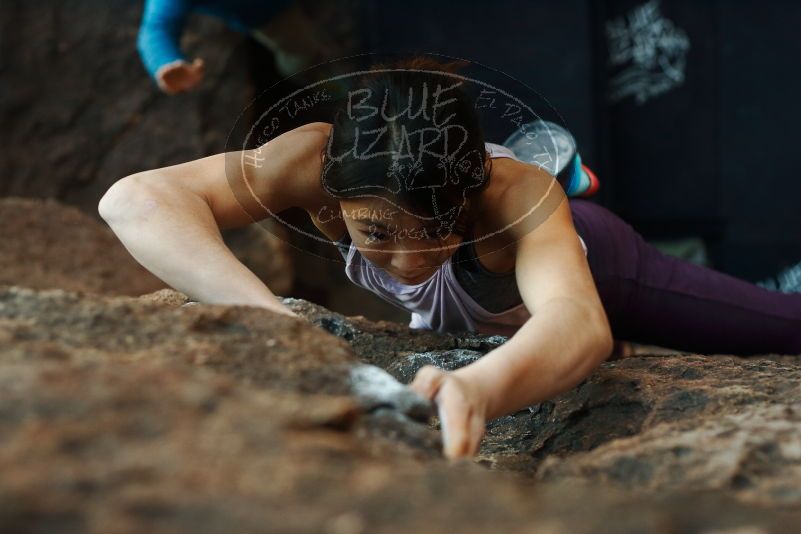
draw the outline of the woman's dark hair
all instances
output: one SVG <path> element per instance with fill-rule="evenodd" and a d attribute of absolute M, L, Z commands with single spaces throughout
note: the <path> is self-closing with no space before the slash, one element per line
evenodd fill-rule
<path fill-rule="evenodd" d="M 329 140 L 325 149 L 321 182 L 324 189 L 335 198 L 348 199 L 369 196 L 380 197 L 421 218 L 436 219 L 425 226 L 438 226 L 440 238 L 452 232 L 463 237 L 468 230 L 471 199 L 488 185 L 491 163 L 486 153 L 483 134 L 472 98 L 463 89 L 465 79 L 454 73 L 465 63 L 458 61 L 443 63 L 428 57 L 420 56 L 390 64 L 374 65 L 367 73 L 355 78 L 334 118 Z"/>

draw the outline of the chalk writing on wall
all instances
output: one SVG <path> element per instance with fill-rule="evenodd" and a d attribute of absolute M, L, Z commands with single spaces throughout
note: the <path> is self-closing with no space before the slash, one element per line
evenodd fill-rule
<path fill-rule="evenodd" d="M 606 33 L 609 51 L 609 65 L 613 72 L 610 81 L 608 98 L 614 103 L 631 96 L 639 106 L 652 98 L 682 84 L 685 78 L 686 55 L 690 47 L 690 42 L 685 32 L 660 14 L 659 0 L 652 0 L 634 8 L 624 16 L 617 17 L 606 22 Z"/>

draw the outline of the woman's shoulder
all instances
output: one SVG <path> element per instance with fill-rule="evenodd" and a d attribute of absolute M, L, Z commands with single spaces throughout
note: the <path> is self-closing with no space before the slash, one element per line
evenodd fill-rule
<path fill-rule="evenodd" d="M 295 138 L 299 146 L 295 148 L 302 154 L 303 194 L 303 202 L 299 207 L 303 208 L 308 214 L 312 222 L 325 236 L 334 241 L 342 237 L 343 233 L 347 233 L 346 227 L 341 218 L 336 216 L 340 211 L 339 201 L 331 197 L 322 187 L 321 178 L 323 166 L 323 157 L 328 141 L 332 124 L 323 122 L 315 122 L 306 124 L 289 131 Z"/>
<path fill-rule="evenodd" d="M 559 196 L 561 191 L 554 177 L 539 167 L 511 158 L 493 158 L 489 184 L 480 194 L 477 199 L 474 222 L 477 231 L 476 235 L 495 235 L 496 246 L 501 247 L 515 242 L 514 233 L 509 231 L 511 226 L 528 219 L 536 218 L 561 200 Z"/>
<path fill-rule="evenodd" d="M 279 137 L 288 136 L 291 140 L 292 149 L 297 151 L 299 156 L 307 163 L 312 171 L 322 171 L 322 159 L 329 137 L 332 124 L 321 122 L 314 122 L 302 125 L 295 128 L 284 133 Z"/>
<path fill-rule="evenodd" d="M 325 150 L 328 140 L 332 124 L 321 122 L 314 122 L 302 125 L 287 131 L 276 138 L 287 138 L 286 148 L 296 153 L 298 157 L 320 170 L 322 161 L 321 157 Z"/>
<path fill-rule="evenodd" d="M 312 122 L 297 127 L 290 131 L 297 132 L 310 132 L 314 134 L 319 134 L 323 135 L 327 139 L 330 132 L 332 125 L 331 123 L 323 122 Z M 315 138 L 319 138 L 319 135 L 314 135 Z"/>
<path fill-rule="evenodd" d="M 322 155 L 326 146 L 331 125 L 327 123 L 315 122 L 300 126 L 286 132 L 278 137 L 286 137 L 286 141 L 282 144 L 282 148 L 294 154 L 289 160 L 294 167 L 292 174 L 301 177 L 294 189 L 298 190 L 301 197 L 298 206 L 308 211 L 319 209 L 323 204 L 330 203 L 331 199 L 325 193 L 320 182 L 320 178 L 322 171 Z"/>

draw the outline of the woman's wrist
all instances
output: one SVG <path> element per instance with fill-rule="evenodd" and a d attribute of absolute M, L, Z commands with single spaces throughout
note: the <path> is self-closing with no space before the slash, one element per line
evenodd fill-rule
<path fill-rule="evenodd" d="M 480 399 L 485 412 L 483 415 L 489 420 L 505 415 L 504 408 L 504 401 L 508 400 L 507 395 L 509 391 L 507 374 L 509 369 L 502 365 L 498 365 L 493 361 L 497 355 L 495 349 L 474 363 L 454 371 L 455 375 L 469 384 L 473 388 Z"/>
<path fill-rule="evenodd" d="M 474 385 L 485 400 L 488 420 L 503 416 L 543 401 L 558 393 L 560 387 L 553 369 L 542 358 L 538 358 L 532 353 L 534 349 L 529 346 L 522 348 L 512 338 L 504 344 L 491 351 L 477 361 L 454 372 Z"/>

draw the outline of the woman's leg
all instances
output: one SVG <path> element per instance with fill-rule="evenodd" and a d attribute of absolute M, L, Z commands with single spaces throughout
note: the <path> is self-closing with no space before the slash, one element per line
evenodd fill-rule
<path fill-rule="evenodd" d="M 667 255 L 648 243 L 628 224 L 606 208 L 587 200 L 569 199 L 577 232 L 585 239 L 588 250 L 588 261 L 615 338 L 693 352 L 744 355 L 774 353 L 801 354 L 801 293 L 788 294 L 766 289 L 749 282 L 715 270 Z"/>

